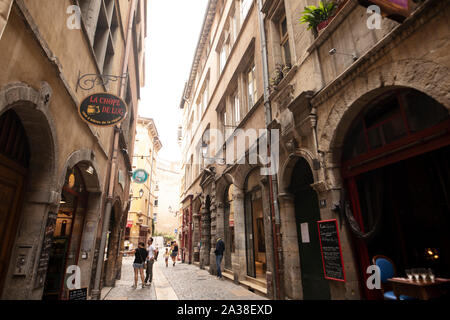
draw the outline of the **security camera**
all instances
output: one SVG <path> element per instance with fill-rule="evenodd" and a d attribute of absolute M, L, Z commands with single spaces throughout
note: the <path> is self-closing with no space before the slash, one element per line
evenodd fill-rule
<path fill-rule="evenodd" d="M 332 48 L 329 52 L 330 55 L 334 55 L 336 52 L 336 48 Z"/>

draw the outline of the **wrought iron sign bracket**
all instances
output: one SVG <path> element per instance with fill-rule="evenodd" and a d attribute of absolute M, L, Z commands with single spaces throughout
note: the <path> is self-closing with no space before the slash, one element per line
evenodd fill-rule
<path fill-rule="evenodd" d="M 76 92 L 77 92 L 79 88 L 86 91 L 90 90 L 96 86 L 97 85 L 102 85 L 106 87 L 109 83 L 110 82 L 115 82 L 119 80 L 120 79 L 125 79 L 125 81 L 128 77 L 128 73 L 126 73 L 120 76 L 113 75 L 91 74 L 87 74 L 81 75 L 81 71 L 79 74 L 77 83 Z"/>

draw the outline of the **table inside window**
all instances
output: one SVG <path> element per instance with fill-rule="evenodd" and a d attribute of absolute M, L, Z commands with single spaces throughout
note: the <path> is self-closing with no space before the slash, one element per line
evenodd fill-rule
<path fill-rule="evenodd" d="M 433 282 L 429 281 L 426 282 L 422 281 L 411 281 L 407 279 L 403 278 L 392 278 L 387 280 L 392 284 L 393 291 L 398 301 L 400 296 L 400 295 L 404 295 L 416 298 L 422 300 L 427 300 L 441 297 L 445 295 L 450 293 L 450 279 L 438 278 Z"/>

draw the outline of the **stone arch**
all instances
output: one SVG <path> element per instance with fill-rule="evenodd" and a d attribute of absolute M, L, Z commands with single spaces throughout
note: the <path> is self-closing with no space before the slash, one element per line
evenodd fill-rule
<path fill-rule="evenodd" d="M 404 88 L 415 89 L 431 97 L 450 110 L 450 89 L 449 68 L 431 61 L 415 59 L 406 59 L 387 63 L 371 68 L 362 76 L 355 78 L 339 96 L 334 97 L 331 101 L 335 101 L 325 119 L 319 121 L 318 126 L 319 150 L 323 152 L 325 164 L 332 169 L 324 171 L 326 182 L 330 188 L 340 188 L 342 184 L 339 168 L 341 160 L 342 147 L 347 132 L 356 116 L 375 98 L 390 90 Z"/>
<path fill-rule="evenodd" d="M 311 168 L 313 168 L 313 161 L 315 158 L 313 154 L 310 150 L 303 148 L 297 148 L 294 152 L 290 154 L 281 167 L 279 178 L 279 194 L 289 193 L 289 187 L 291 183 L 292 176 L 293 170 L 299 158 L 304 158 L 308 163 Z M 314 180 L 317 181 L 317 175 L 313 169 Z"/>
<path fill-rule="evenodd" d="M 259 165 L 244 163 L 246 164 L 238 165 L 232 175 L 233 180 L 235 187 L 243 191 L 245 187 L 245 183 L 248 175 L 253 169 L 260 167 Z"/>
<path fill-rule="evenodd" d="M 84 167 L 89 166 L 93 166 L 95 175 L 88 175 L 83 169 L 82 173 L 85 180 L 87 191 L 92 192 L 100 192 L 103 190 L 102 185 L 103 179 L 99 175 L 100 171 L 98 169 L 99 167 L 95 159 L 95 155 L 93 150 L 89 149 L 80 149 L 72 153 L 67 160 L 59 176 L 58 186 L 58 190 L 62 188 L 64 184 L 65 175 L 66 171 L 72 168 L 76 165 L 80 164 Z"/>
<path fill-rule="evenodd" d="M 225 200 L 224 197 L 225 193 L 228 188 L 230 184 L 234 184 L 234 179 L 232 175 L 228 173 L 224 173 L 219 179 L 216 183 L 216 202 L 221 203 Z"/>
<path fill-rule="evenodd" d="M 24 82 L 15 82 L 3 86 L 0 91 L 0 115 L 9 110 L 14 110 L 20 119 L 27 135 L 31 156 L 24 191 L 24 198 L 10 259 L 2 295 L 3 299 L 40 299 L 42 294 L 40 287 L 41 274 L 37 270 L 40 259 L 40 253 L 48 215 L 56 212 L 60 199 L 57 185 L 58 147 L 54 122 L 49 107 L 52 95 L 52 90 L 48 83 L 42 82 L 38 91 Z M 20 247 L 28 247 L 33 254 L 29 254 L 30 260 L 27 266 L 27 277 L 13 277 L 14 261 Z"/>
<path fill-rule="evenodd" d="M 58 145 L 56 139 L 56 131 L 52 115 L 48 109 L 52 94 L 52 89 L 46 82 L 42 82 L 39 92 L 27 84 L 22 82 L 16 82 L 5 85 L 0 91 L 0 115 L 10 109 L 14 110 L 21 120 L 28 137 L 31 153 L 30 174 L 33 178 L 28 185 L 30 190 L 47 190 L 55 187 L 57 174 Z"/>
<path fill-rule="evenodd" d="M 340 161 L 340 153 L 335 153 L 334 149 L 341 147 L 346 133 L 353 119 L 362 109 L 366 105 L 375 97 L 387 91 L 397 88 L 410 88 L 415 89 L 428 95 L 446 107 L 450 109 L 450 79 L 447 77 L 450 72 L 449 68 L 431 61 L 415 59 L 406 59 L 384 64 L 368 70 L 365 77 L 359 77 L 354 79 L 351 84 L 352 89 L 346 90 L 333 100 L 336 101 L 333 105 L 324 122 L 319 128 L 324 128 L 318 133 L 320 150 L 327 152 L 333 152 L 332 160 L 336 163 Z"/>

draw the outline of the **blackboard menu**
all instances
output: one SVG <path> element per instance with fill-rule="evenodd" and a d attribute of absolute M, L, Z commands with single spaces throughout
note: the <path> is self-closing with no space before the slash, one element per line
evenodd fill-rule
<path fill-rule="evenodd" d="M 35 282 L 34 288 L 38 288 L 44 286 L 47 270 L 53 239 L 54 230 L 55 230 L 57 214 L 49 212 L 44 236 L 41 250 L 39 260 Z"/>
<path fill-rule="evenodd" d="M 324 270 L 324 275 L 326 279 L 341 281 L 346 282 L 341 248 L 339 235 L 338 230 L 337 219 L 330 220 L 318 221 L 318 227 L 321 250 L 323 266 Z"/>
<path fill-rule="evenodd" d="M 68 300 L 87 300 L 87 288 L 82 288 L 80 289 L 70 290 Z"/>

